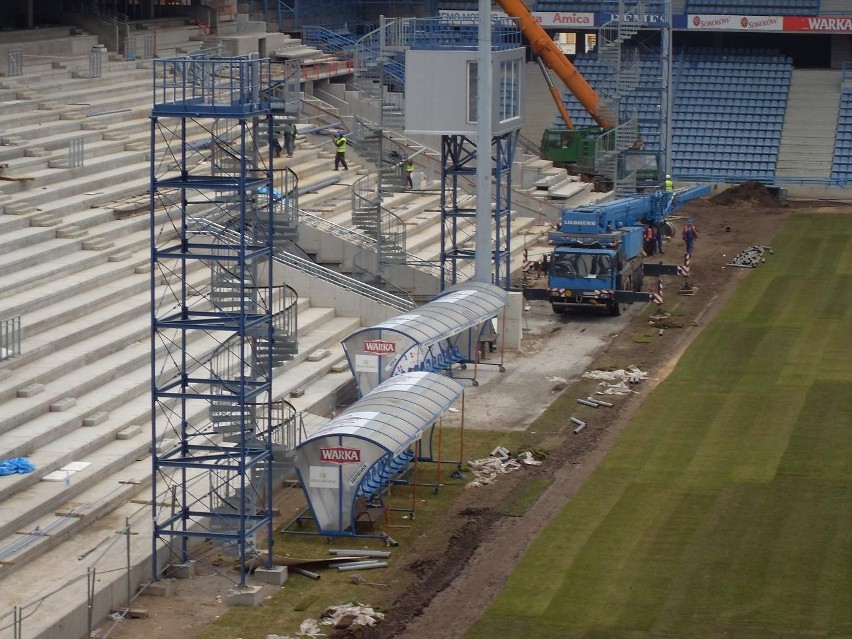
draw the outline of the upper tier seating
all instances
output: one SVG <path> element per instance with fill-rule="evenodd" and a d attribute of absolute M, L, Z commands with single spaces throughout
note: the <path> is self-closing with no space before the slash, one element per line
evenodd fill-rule
<path fill-rule="evenodd" d="M 686 13 L 700 13 L 750 15 L 819 15 L 820 0 L 688 0 L 686 7 Z"/>
<path fill-rule="evenodd" d="M 771 180 L 774 174 L 793 62 L 787 57 L 768 52 L 740 50 L 711 53 L 700 48 L 677 54 L 673 72 L 674 97 L 673 110 L 673 171 L 681 177 L 717 176 L 740 180 Z M 635 110 L 639 118 L 640 134 L 648 149 L 660 148 L 657 129 L 660 88 L 651 84 L 644 84 L 621 99 L 621 118 L 629 117 Z M 575 64 L 590 84 L 604 95 L 614 82 L 611 68 L 601 64 L 592 55 L 578 55 Z M 569 92 L 563 98 L 576 127 L 590 126 L 595 123 Z M 656 59 L 641 59 L 642 78 L 654 78 Z"/>
<path fill-rule="evenodd" d="M 740 180 L 772 180 L 775 171 L 792 71 L 792 60 L 787 57 L 759 51 L 731 51 L 728 55 L 689 51 L 679 58 L 675 73 L 676 85 L 674 105 L 673 170 L 683 176 L 707 174 L 723 176 Z"/>
<path fill-rule="evenodd" d="M 852 89 L 847 88 L 842 91 L 832 163 L 831 178 L 844 183 L 852 181 Z"/>

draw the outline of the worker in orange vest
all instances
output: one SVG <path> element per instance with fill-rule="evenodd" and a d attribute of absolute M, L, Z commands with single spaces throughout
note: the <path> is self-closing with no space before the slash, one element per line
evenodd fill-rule
<path fill-rule="evenodd" d="M 647 257 L 655 254 L 656 244 L 654 229 L 652 225 L 645 223 L 643 230 L 643 237 L 644 251 Z"/>

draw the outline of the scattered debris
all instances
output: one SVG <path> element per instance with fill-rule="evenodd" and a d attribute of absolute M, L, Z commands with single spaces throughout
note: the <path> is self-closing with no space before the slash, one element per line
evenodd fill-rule
<path fill-rule="evenodd" d="M 326 625 L 330 625 L 337 629 L 343 629 L 353 625 L 362 626 L 372 626 L 384 619 L 385 615 L 377 611 L 371 607 L 360 604 L 349 603 L 330 607 L 322 615 L 322 624 Z"/>
<path fill-rule="evenodd" d="M 605 371 L 601 370 L 587 371 L 582 374 L 582 378 L 595 379 L 607 381 L 618 381 L 636 384 L 648 378 L 648 373 L 641 370 L 637 367 L 632 365 L 625 369 L 619 369 L 612 371 Z"/>
<path fill-rule="evenodd" d="M 493 457 L 468 461 L 469 467 L 475 478 L 475 479 L 465 485 L 465 488 L 470 488 L 482 486 L 493 483 L 499 475 L 515 471 L 522 467 L 520 462 L 515 459 L 510 458 L 503 460 Z"/>
<path fill-rule="evenodd" d="M 306 569 L 298 567 L 292 567 L 287 569 L 292 572 L 306 577 L 313 580 L 319 580 L 321 576 L 318 573 L 310 571 Z"/>
<path fill-rule="evenodd" d="M 599 403 L 593 400 L 584 399 L 578 398 L 576 401 L 581 404 L 595 408 L 597 408 L 601 405 Z"/>
<path fill-rule="evenodd" d="M 468 461 L 468 465 L 475 478 L 464 486 L 469 488 L 487 485 L 494 482 L 499 475 L 521 469 L 523 465 L 536 466 L 542 465 L 542 461 L 547 455 L 537 450 L 524 450 L 513 456 L 509 450 L 502 446 L 497 446 L 488 458 Z"/>
<path fill-rule="evenodd" d="M 353 574 L 350 578 L 351 582 L 357 585 L 366 585 L 376 587 L 389 587 L 390 584 L 385 583 L 369 582 L 364 579 L 361 575 L 357 574 Z"/>
<path fill-rule="evenodd" d="M 551 389 L 552 392 L 556 392 L 561 391 L 567 388 L 569 382 L 566 378 L 560 377 L 549 377 L 545 379 L 553 385 Z"/>
<path fill-rule="evenodd" d="M 316 636 L 325 635 L 321 631 L 318 623 L 316 620 L 309 618 L 301 622 L 299 631 L 296 634 L 300 636 Z"/>
<path fill-rule="evenodd" d="M 536 459 L 535 454 L 531 451 L 525 451 L 520 453 L 517 457 L 518 461 L 526 465 L 538 466 L 542 465 L 542 460 Z"/>
<path fill-rule="evenodd" d="M 388 566 L 388 562 L 373 559 L 361 562 L 357 562 L 350 564 L 337 566 L 338 572 L 347 572 L 353 570 L 370 570 L 380 568 L 384 568 Z"/>
<path fill-rule="evenodd" d="M 490 456 L 504 461 L 509 458 L 510 451 L 502 446 L 497 446 L 490 454 Z"/>
<path fill-rule="evenodd" d="M 390 557 L 391 551 L 364 550 L 343 549 L 330 549 L 328 554 L 349 557 L 360 556 L 361 557 L 386 558 Z"/>
<path fill-rule="evenodd" d="M 744 268 L 755 268 L 761 263 L 766 263 L 764 255 L 767 252 L 774 255 L 772 248 L 767 246 L 754 245 L 743 250 L 728 263 L 725 266 Z"/>

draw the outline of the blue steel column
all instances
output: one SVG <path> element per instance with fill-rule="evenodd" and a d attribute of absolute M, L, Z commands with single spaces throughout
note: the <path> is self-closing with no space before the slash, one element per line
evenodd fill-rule
<path fill-rule="evenodd" d="M 153 579 L 160 579 L 159 552 L 185 563 L 196 557 L 191 540 L 210 540 L 238 550 L 241 586 L 246 584 L 249 541 L 258 531 L 267 533 L 267 556 L 271 558 L 273 541 L 271 474 L 273 418 L 271 354 L 263 355 L 263 341 L 270 349 L 273 341 L 273 234 L 272 159 L 269 135 L 260 135 L 261 121 L 271 131 L 272 113 L 268 100 L 269 62 L 250 58 L 214 59 L 202 55 L 155 61 L 151 140 L 151 331 Z"/>
<path fill-rule="evenodd" d="M 460 236 L 460 222 L 466 218 L 471 223 L 476 215 L 476 208 L 461 206 L 460 195 L 467 195 L 459 190 L 460 179 L 470 180 L 476 173 L 477 147 L 468 137 L 459 135 L 442 135 L 441 230 L 441 290 L 458 282 L 460 263 L 473 263 L 475 257 L 473 249 L 461 245 L 466 238 Z M 510 289 L 511 257 L 511 170 L 519 132 L 515 130 L 493 138 L 492 143 L 491 175 L 494 179 L 494 211 L 492 215 L 492 227 L 494 231 L 494 244 L 491 250 L 492 273 L 490 282 L 506 290 Z"/>

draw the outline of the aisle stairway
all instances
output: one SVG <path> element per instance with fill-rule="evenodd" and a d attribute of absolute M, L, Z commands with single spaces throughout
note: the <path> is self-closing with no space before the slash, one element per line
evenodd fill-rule
<path fill-rule="evenodd" d="M 832 161 L 833 145 L 826 142 L 834 139 L 838 119 L 841 85 L 841 70 L 794 69 L 789 93 L 777 163 L 776 174 L 779 178 L 790 177 L 800 177 L 826 179 L 830 177 Z"/>

